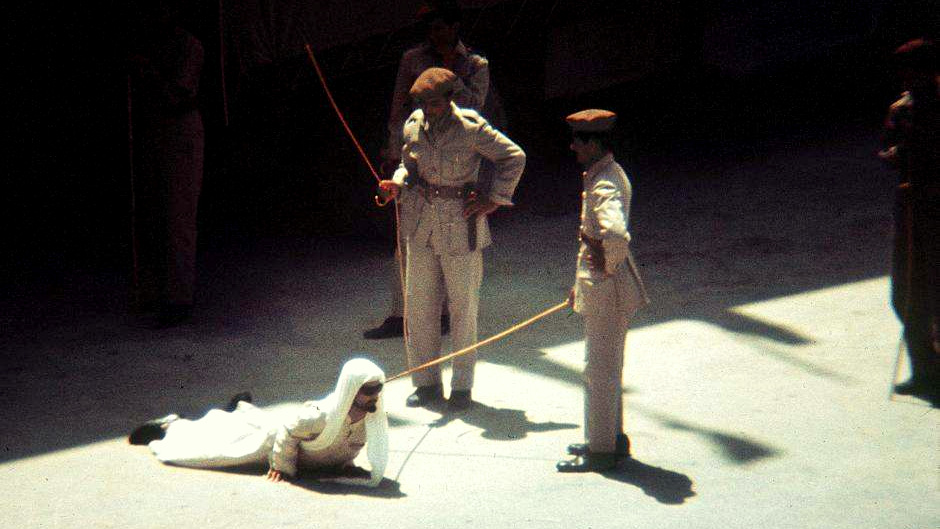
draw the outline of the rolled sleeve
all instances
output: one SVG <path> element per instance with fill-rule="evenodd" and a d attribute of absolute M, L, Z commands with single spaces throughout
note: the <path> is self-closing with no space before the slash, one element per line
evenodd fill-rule
<path fill-rule="evenodd" d="M 590 190 L 593 196 L 594 214 L 597 221 L 604 249 L 605 259 L 605 271 L 610 274 L 614 273 L 627 257 L 630 239 L 630 235 L 627 229 L 627 216 L 624 204 L 629 204 L 629 197 L 624 197 L 619 189 L 608 181 L 601 180 Z"/>
<path fill-rule="evenodd" d="M 493 162 L 496 168 L 489 197 L 494 203 L 504 206 L 513 206 L 512 196 L 525 168 L 526 156 L 523 150 L 511 140 L 503 134 L 484 121 L 477 131 L 475 149 L 483 157 Z"/>

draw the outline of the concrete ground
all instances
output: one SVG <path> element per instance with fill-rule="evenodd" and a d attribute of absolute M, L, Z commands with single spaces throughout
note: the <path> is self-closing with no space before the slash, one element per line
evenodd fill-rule
<path fill-rule="evenodd" d="M 272 527 L 527 528 L 819 528 L 928 529 L 940 527 L 937 411 L 921 400 L 891 396 L 892 380 L 906 377 L 906 364 L 897 365 L 900 327 L 888 303 L 892 176 L 875 160 L 876 134 L 863 129 L 764 143 L 735 152 L 638 161 L 633 169 L 636 191 L 632 221 L 636 255 L 654 303 L 639 315 L 629 335 L 625 375 L 626 423 L 635 458 L 604 474 L 560 475 L 553 469 L 568 443 L 581 440 L 583 345 L 579 317 L 560 312 L 481 351 L 472 410 L 451 416 L 403 406 L 411 384 L 403 378 L 386 386 L 392 451 L 385 482 L 375 491 L 321 483 L 269 484 L 258 473 L 193 470 L 160 465 L 145 448 L 126 444 L 126 433 L 139 422 L 171 412 L 197 415 L 239 391 L 251 389 L 259 406 L 297 402 L 328 393 L 345 358 L 366 353 L 392 375 L 406 368 L 401 340 L 362 341 L 361 331 L 381 321 L 387 294 L 387 254 L 356 240 L 284 240 L 205 250 L 201 262 L 200 304 L 192 324 L 156 332 L 125 310 L 121 279 L 92 271 L 15 289 L 4 308 L 0 378 L 0 497 L 0 527 L 268 528 Z M 486 338 L 563 300 L 571 282 L 578 217 L 571 213 L 545 218 L 522 209 L 496 218 L 494 246 L 487 253 L 479 333 Z"/>

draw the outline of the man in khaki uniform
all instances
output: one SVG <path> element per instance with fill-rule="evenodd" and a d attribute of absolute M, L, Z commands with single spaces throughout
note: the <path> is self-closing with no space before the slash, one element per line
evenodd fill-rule
<path fill-rule="evenodd" d="M 400 229 L 407 256 L 405 286 L 405 318 L 408 335 L 407 345 L 409 365 L 413 367 L 439 357 L 441 353 L 440 319 L 442 302 L 446 294 L 451 317 L 451 338 L 453 349 L 458 350 L 476 343 L 479 290 L 482 280 L 482 249 L 492 243 L 486 217 L 500 206 L 512 206 L 511 198 L 525 166 L 525 153 L 514 143 L 494 128 L 474 110 L 459 108 L 452 100 L 457 76 L 445 68 L 429 68 L 419 76 L 409 92 L 419 106 L 404 124 L 401 163 L 391 179 L 380 181 L 380 193 L 398 199 L 400 210 Z M 454 360 L 449 403 L 451 408 L 460 409 L 470 405 L 476 354 L 468 354 Z M 409 406 L 425 406 L 443 398 L 440 369 L 436 367 L 416 372 L 412 378 L 417 390 L 406 401 Z M 481 159 L 490 160 L 495 166 L 492 184 L 487 194 L 475 192 Z"/>
<path fill-rule="evenodd" d="M 621 167 L 614 159 L 610 149 L 610 132 L 616 120 L 616 114 L 606 110 L 590 109 L 568 115 L 567 120 L 573 131 L 571 148 L 584 168 L 580 236 L 581 243 L 577 260 L 576 280 L 570 295 L 574 310 L 582 315 L 584 321 L 586 357 L 585 436 L 588 442 L 570 445 L 567 450 L 577 458 L 559 462 L 556 468 L 561 472 L 583 472 L 609 469 L 615 466 L 618 459 L 629 457 L 629 440 L 622 430 L 622 377 L 626 336 L 630 320 L 638 308 L 649 302 L 629 248 L 631 238 L 628 227 L 632 190 L 630 181 Z"/>
<path fill-rule="evenodd" d="M 469 49 L 459 38 L 461 14 L 460 8 L 453 1 L 436 1 L 422 6 L 417 16 L 426 33 L 426 41 L 404 52 L 399 64 L 390 109 L 387 144 L 383 151 L 384 167 L 395 167 L 399 165 L 403 140 L 402 133 L 404 124 L 415 108 L 409 90 L 421 73 L 432 67 L 442 67 L 456 73 L 453 101 L 461 108 L 475 109 L 486 116 L 492 125 L 491 115 L 483 109 L 485 105 L 497 110 L 490 88 L 490 73 L 487 59 Z M 392 266 L 390 280 L 391 297 L 386 318 L 382 324 L 363 333 L 365 339 L 379 339 L 403 336 L 404 310 L 399 262 L 404 262 L 406 257 L 397 253 L 402 248 L 399 244 Z M 442 334 L 446 334 L 449 321 L 444 303 L 444 314 L 442 318 Z"/>

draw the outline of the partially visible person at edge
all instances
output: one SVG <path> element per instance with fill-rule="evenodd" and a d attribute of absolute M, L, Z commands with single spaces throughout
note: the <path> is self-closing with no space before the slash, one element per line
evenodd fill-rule
<path fill-rule="evenodd" d="M 197 231 L 197 213 L 203 178 L 204 152 L 204 124 L 196 101 L 204 63 L 204 50 L 198 39 L 177 25 L 178 12 L 171 1 L 162 0 L 138 13 L 134 21 L 133 44 L 129 54 L 131 71 L 133 130 L 135 159 L 136 245 L 139 258 L 137 309 L 144 313 L 155 312 L 157 328 L 172 327 L 188 321 L 192 317 L 196 279 Z"/>
<path fill-rule="evenodd" d="M 936 408 L 940 391 L 940 273 L 940 122 L 940 74 L 936 46 L 931 40 L 917 39 L 903 44 L 894 53 L 894 60 L 903 91 L 900 98 L 890 106 L 884 125 L 884 148 L 878 155 L 898 171 L 899 181 L 895 197 L 895 230 L 892 275 L 892 300 L 894 309 L 903 326 L 903 336 L 907 347 L 911 375 L 909 380 L 894 387 L 898 394 L 911 395 L 928 400 Z"/>

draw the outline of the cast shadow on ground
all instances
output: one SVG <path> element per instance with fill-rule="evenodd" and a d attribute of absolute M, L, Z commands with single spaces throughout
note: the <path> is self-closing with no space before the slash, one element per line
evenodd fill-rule
<path fill-rule="evenodd" d="M 400 483 L 394 480 L 384 478 L 378 486 L 373 488 L 362 486 L 344 484 L 318 479 L 311 477 L 302 476 L 291 483 L 294 485 L 319 494 L 336 495 L 352 495 L 376 498 L 395 499 L 405 498 L 407 495 L 400 490 Z"/>
<path fill-rule="evenodd" d="M 660 503 L 672 505 L 679 505 L 684 503 L 686 499 L 695 496 L 692 480 L 686 475 L 646 464 L 632 458 L 619 463 L 616 469 L 609 470 L 601 473 L 606 478 L 635 486 L 643 490 L 645 494 L 656 499 Z"/>
<path fill-rule="evenodd" d="M 313 470 L 299 469 L 297 477 L 289 480 L 289 484 L 317 493 L 333 495 L 355 495 L 371 497 L 394 499 L 407 496 L 401 492 L 399 482 L 385 477 L 376 488 L 334 482 L 329 479 L 336 476 L 331 474 L 319 473 Z M 266 464 L 250 464 L 218 469 L 198 469 L 250 476 L 257 476 L 257 479 L 266 479 L 265 475 L 268 468 Z M 272 486 L 281 485 L 272 483 Z"/>
<path fill-rule="evenodd" d="M 760 460 L 782 456 L 782 451 L 742 436 L 729 434 L 715 429 L 699 426 L 677 419 L 661 413 L 646 409 L 640 412 L 660 422 L 664 427 L 674 430 L 689 432 L 702 436 L 719 448 L 725 459 L 735 464 L 744 465 L 754 463 Z M 634 404 L 634 408 L 643 408 Z"/>
<path fill-rule="evenodd" d="M 533 422 L 528 419 L 524 410 L 505 408 L 495 408 L 475 401 L 470 409 L 458 412 L 447 412 L 444 408 L 431 410 L 442 413 L 441 417 L 428 425 L 433 428 L 443 427 L 455 420 L 459 419 L 465 423 L 482 429 L 481 438 L 503 441 L 513 441 L 523 439 L 531 432 L 542 432 L 558 430 L 579 428 L 580 424 L 558 423 L 552 421 L 542 422 Z"/>

